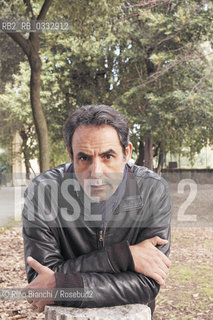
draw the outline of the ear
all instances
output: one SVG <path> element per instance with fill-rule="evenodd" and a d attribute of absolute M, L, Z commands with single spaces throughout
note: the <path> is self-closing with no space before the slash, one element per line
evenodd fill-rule
<path fill-rule="evenodd" d="M 130 141 L 129 145 L 125 148 L 126 157 L 125 161 L 126 163 L 130 161 L 132 153 L 132 144 Z"/>
<path fill-rule="evenodd" d="M 73 161 L 72 156 L 68 147 L 67 146 L 67 151 L 72 162 L 72 159 Z"/>

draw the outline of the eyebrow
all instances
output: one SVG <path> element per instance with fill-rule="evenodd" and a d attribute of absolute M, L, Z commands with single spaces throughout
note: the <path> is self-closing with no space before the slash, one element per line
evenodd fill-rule
<path fill-rule="evenodd" d="M 77 155 L 79 158 L 84 157 L 91 157 L 91 155 L 89 155 L 83 152 L 79 152 Z"/>
<path fill-rule="evenodd" d="M 104 156 L 108 154 L 112 154 L 116 155 L 117 153 L 112 149 L 110 149 L 100 154 L 102 156 Z"/>
<path fill-rule="evenodd" d="M 108 149 L 110 150 L 104 151 L 104 152 L 99 154 L 100 156 L 104 156 L 110 154 L 114 154 L 114 155 L 118 154 L 112 149 Z M 76 155 L 80 158 L 81 157 L 86 157 L 90 158 L 93 156 L 83 152 L 80 152 Z"/>

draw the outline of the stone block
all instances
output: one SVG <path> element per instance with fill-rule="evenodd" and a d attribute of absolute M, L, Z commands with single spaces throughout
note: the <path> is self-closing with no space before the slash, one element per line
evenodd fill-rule
<path fill-rule="evenodd" d="M 130 305 L 117 306 L 113 307 L 93 308 L 70 308 L 55 306 L 45 306 L 45 319 L 48 320 L 151 320 L 151 311 L 149 307 L 145 305 L 139 304 L 128 304 Z"/>

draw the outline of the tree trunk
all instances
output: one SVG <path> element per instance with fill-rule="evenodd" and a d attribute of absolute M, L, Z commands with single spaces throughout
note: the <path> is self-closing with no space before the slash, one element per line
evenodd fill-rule
<path fill-rule="evenodd" d="M 139 145 L 139 153 L 138 157 L 136 161 L 136 165 L 138 165 L 143 166 L 144 164 L 144 143 L 141 137 Z"/>
<path fill-rule="evenodd" d="M 34 122 L 36 129 L 37 134 L 39 143 L 39 158 L 40 170 L 41 172 L 45 171 L 49 169 L 49 163 L 50 159 L 49 156 L 49 152 L 48 131 L 46 121 L 40 101 L 41 74 L 41 61 L 39 56 L 35 54 L 32 54 L 32 57 L 28 58 L 31 66 L 30 93 L 32 111 Z"/>
<path fill-rule="evenodd" d="M 27 131 L 25 127 L 23 126 L 21 130 L 20 129 L 19 133 L 21 137 L 23 142 L 22 143 L 22 150 L 24 157 L 25 166 L 26 172 L 26 179 L 29 179 L 30 177 L 30 159 L 29 155 L 27 142 L 28 138 L 28 136 L 26 132 Z"/>
<path fill-rule="evenodd" d="M 161 172 L 162 166 L 163 168 L 164 156 L 164 152 L 161 148 L 159 154 L 158 165 L 156 171 L 159 175 Z"/>
<path fill-rule="evenodd" d="M 144 149 L 145 153 L 144 156 L 145 161 L 144 163 L 145 167 L 150 168 L 148 169 L 153 170 L 153 141 L 152 136 L 146 136 L 145 139 L 145 151 Z"/>
<path fill-rule="evenodd" d="M 20 33 L 16 32 L 12 32 L 7 34 L 22 48 L 23 52 L 27 55 L 31 69 L 30 90 L 30 95 L 32 112 L 38 138 L 39 144 L 39 158 L 40 170 L 41 172 L 45 171 L 49 169 L 49 154 L 48 131 L 46 121 L 40 101 L 41 74 L 41 60 L 39 56 L 39 32 L 30 32 L 29 39 L 25 39 Z M 38 16 L 36 20 L 44 20 L 51 4 L 54 0 L 45 0 Z M 33 10 L 29 2 L 26 2 L 28 12 Z"/>
<path fill-rule="evenodd" d="M 144 165 L 151 170 L 153 170 L 153 140 L 151 135 L 147 135 L 145 138 L 145 157 L 144 155 L 145 160 Z M 155 73 L 155 66 L 151 59 L 150 58 L 153 52 L 154 48 L 152 47 L 150 47 L 147 52 L 147 56 L 145 59 L 146 66 L 147 72 L 147 76 L 149 77 L 154 71 Z"/>

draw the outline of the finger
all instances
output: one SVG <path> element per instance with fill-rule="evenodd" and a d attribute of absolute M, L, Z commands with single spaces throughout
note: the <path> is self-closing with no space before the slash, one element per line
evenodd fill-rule
<path fill-rule="evenodd" d="M 167 267 L 168 268 L 172 267 L 171 266 L 171 260 L 163 253 L 159 250 L 159 251 L 161 254 L 161 259 L 163 262 Z"/>
<path fill-rule="evenodd" d="M 32 310 L 37 311 L 37 307 L 33 302 L 31 305 Z"/>
<path fill-rule="evenodd" d="M 44 309 L 45 304 L 44 301 L 40 300 L 34 300 L 33 302 L 34 310 L 36 310 L 38 312 L 42 312 Z"/>
<path fill-rule="evenodd" d="M 38 300 L 34 299 L 32 303 L 32 304 L 34 308 L 34 309 L 38 309 Z"/>
<path fill-rule="evenodd" d="M 40 301 L 37 305 L 38 312 L 40 312 L 44 311 L 44 307 L 45 305 L 43 301 Z"/>
<path fill-rule="evenodd" d="M 162 260 L 161 257 L 157 257 L 155 258 L 155 262 L 157 266 L 157 267 L 163 271 L 165 275 L 167 275 L 169 271 L 169 269 L 166 265 Z"/>
<path fill-rule="evenodd" d="M 33 300 L 27 299 L 28 303 L 32 304 L 33 302 Z"/>
<path fill-rule="evenodd" d="M 165 270 L 163 270 L 159 267 L 157 271 L 156 272 L 164 281 L 166 277 L 166 273 L 163 271 Z"/>
<path fill-rule="evenodd" d="M 163 272 L 167 275 L 169 271 L 169 269 L 161 260 L 161 263 L 159 263 L 159 266 Z"/>
<path fill-rule="evenodd" d="M 29 290 L 30 290 L 32 289 L 31 284 L 29 284 L 26 286 L 21 290 L 22 294 L 29 304 L 33 304 L 33 299 L 28 297 L 29 295 Z"/>
<path fill-rule="evenodd" d="M 31 267 L 35 270 L 38 274 L 41 273 L 41 272 L 44 267 L 43 265 L 39 263 L 39 262 L 30 256 L 27 258 L 27 262 L 30 266 Z"/>
<path fill-rule="evenodd" d="M 159 245 L 164 245 L 168 243 L 168 240 L 160 238 L 159 236 L 154 236 L 156 237 L 151 238 L 151 241 L 154 246 Z"/>
<path fill-rule="evenodd" d="M 153 275 L 153 279 L 161 286 L 164 286 L 165 285 L 165 281 L 164 280 L 158 273 L 154 273 Z"/>
<path fill-rule="evenodd" d="M 21 293 L 23 296 L 27 296 L 29 287 L 29 285 L 25 286 L 25 287 L 21 289 Z"/>
<path fill-rule="evenodd" d="M 169 258 L 161 251 L 157 248 L 156 249 L 156 253 L 167 267 L 168 268 L 170 268 L 171 264 L 171 262 Z"/>
<path fill-rule="evenodd" d="M 171 262 L 169 258 L 164 255 L 163 260 L 163 261 L 169 269 L 171 266 Z"/>
<path fill-rule="evenodd" d="M 22 289 L 21 290 L 22 295 L 23 295 L 28 302 L 29 304 L 30 302 L 30 304 L 34 301 L 30 299 L 28 297 L 28 291 L 30 290 L 31 286 L 31 284 L 29 284 Z"/>

